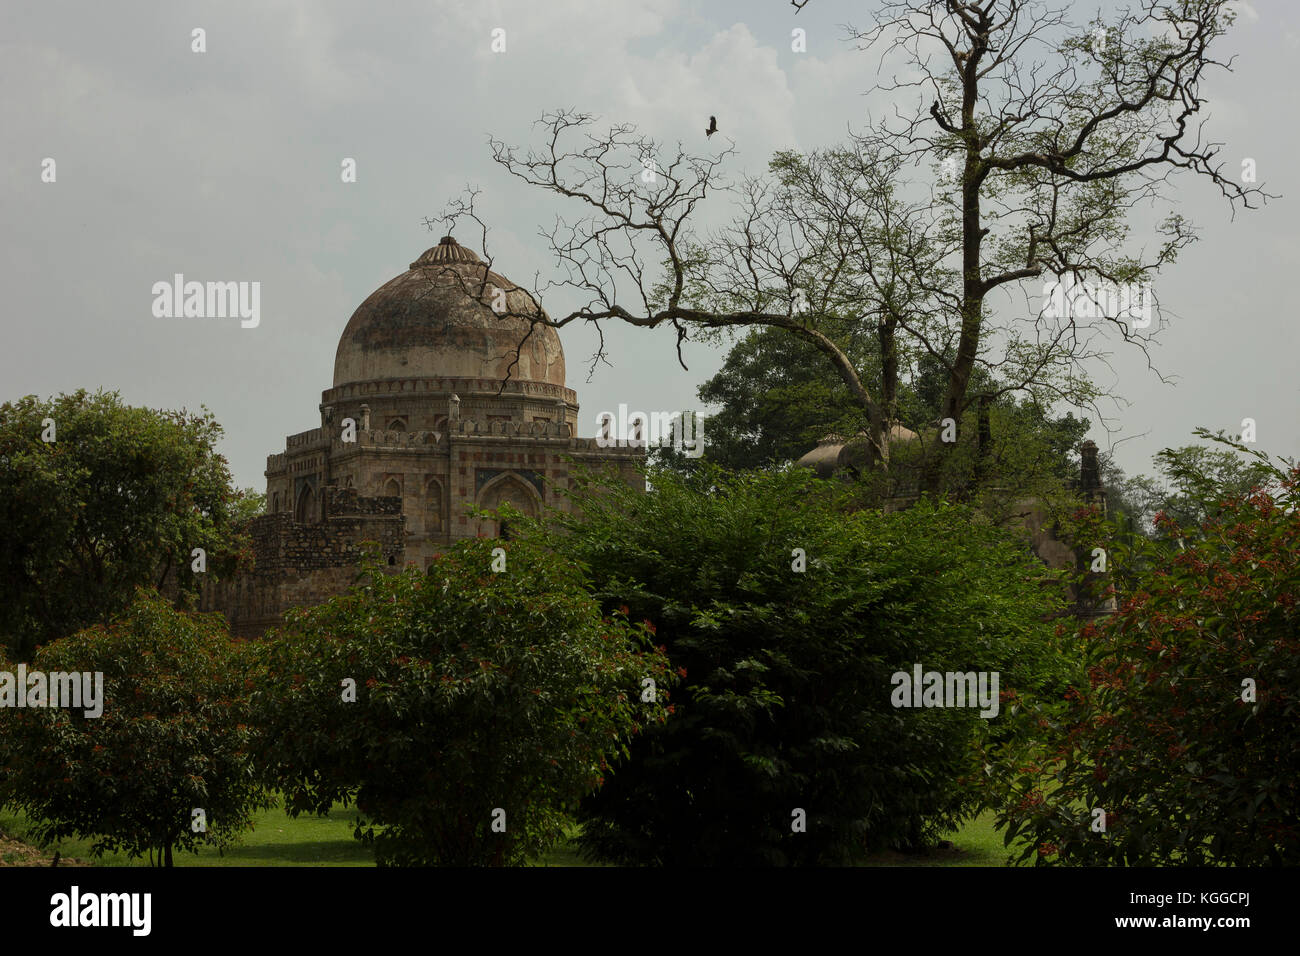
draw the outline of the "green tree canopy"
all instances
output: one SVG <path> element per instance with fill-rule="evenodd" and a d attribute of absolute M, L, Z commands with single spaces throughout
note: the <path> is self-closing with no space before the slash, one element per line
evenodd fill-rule
<path fill-rule="evenodd" d="M 1082 406 L 1105 397 L 1086 378 L 1111 337 L 1145 349 L 1163 320 L 1151 283 L 1198 235 L 1177 208 L 1177 190 L 1202 177 L 1235 207 L 1254 208 L 1269 198 L 1263 187 L 1238 181 L 1204 131 L 1209 78 L 1232 60 L 1221 52 L 1237 12 L 1234 0 L 1142 0 L 1083 22 L 1054 0 L 879 0 L 844 38 L 870 55 L 874 91 L 890 98 L 892 108 L 862 122 L 844 146 L 776 153 L 766 175 L 732 176 L 726 166 L 735 148 L 714 140 L 703 154 L 657 141 L 624 121 L 602 127 L 589 112 L 565 108 L 541 115 L 531 147 L 493 137 L 492 157 L 506 172 L 570 208 L 545 233 L 559 270 L 543 287 L 569 300 L 548 313 L 539 297 L 509 314 L 530 324 L 595 323 L 602 337 L 592 363 L 605 356 L 602 321 L 674 330 L 679 343 L 730 328 L 771 327 L 816 347 L 868 421 L 865 438 L 880 468 L 893 468 L 891 432 L 904 362 L 924 352 L 943 367 L 942 417 L 957 422 L 993 397 L 975 384 L 981 367 L 1017 389 L 1045 391 Z M 450 228 L 468 219 L 487 233 L 470 188 L 436 217 Z M 939 443 L 925 465 L 924 487 L 938 493 L 955 444 Z M 872 342 L 879 364 L 858 362 L 843 320 Z M 721 229 L 703 226 L 717 197 L 733 202 Z M 1131 213 L 1156 209 L 1156 225 L 1137 230 Z"/>
<path fill-rule="evenodd" d="M 829 371 L 824 358 L 812 344 L 768 327 L 748 331 L 731 347 L 720 371 L 698 388 L 699 400 L 721 408 L 707 417 L 704 428 L 706 459 L 729 468 L 751 468 L 798 459 L 829 433 L 854 434 L 863 427 L 863 417 L 849 396 L 848 388 Z"/>
<path fill-rule="evenodd" d="M 194 615 L 174 609 L 155 592 L 142 591 L 126 611 L 107 625 L 97 625 L 41 647 L 28 668 L 46 675 L 86 672 L 102 674 L 101 715 L 88 717 L 84 708 L 42 707 L 0 710 L 0 802 L 25 812 L 42 842 L 71 838 L 94 839 L 93 854 L 121 850 L 134 857 L 157 853 L 157 862 L 171 865 L 173 848 L 196 851 L 200 844 L 228 846 L 251 825 L 251 811 L 271 804 L 255 781 L 249 746 L 251 735 L 247 695 L 255 675 L 241 644 L 232 642 L 219 615 Z M 0 654 L 0 671 L 16 671 Z M 203 810 L 203 829 L 194 814 L 196 808 Z"/>
<path fill-rule="evenodd" d="M 1162 512 L 1183 533 L 1179 536 L 1196 535 L 1201 524 L 1222 509 L 1224 500 L 1245 497 L 1255 488 L 1276 479 L 1276 469 L 1239 443 L 1223 435 L 1201 428 L 1194 430 L 1197 437 L 1218 443 L 1220 447 L 1197 444 L 1162 449 L 1153 460 L 1157 474 L 1153 477 L 1148 475 L 1128 476 L 1115 467 L 1113 481 L 1117 494 L 1116 509 L 1129 517 L 1135 529 L 1149 536 L 1159 533 L 1153 522 Z"/>
<path fill-rule="evenodd" d="M 1060 604 L 1040 583 L 1045 571 L 1024 545 L 967 508 L 934 502 L 893 514 L 849 510 L 842 487 L 800 470 L 731 474 L 707 468 L 692 476 L 652 471 L 650 493 L 589 482 L 575 493 L 573 514 L 555 516 L 556 528 L 530 531 L 589 567 L 595 594 L 606 609 L 628 606 L 634 619 L 649 619 L 685 681 L 674 696 L 674 715 L 633 742 L 630 757 L 582 807 L 583 847 L 597 857 L 623 863 L 726 865 L 841 862 L 869 849 L 916 845 L 952 826 L 976 806 L 982 772 L 974 759 L 974 739 L 995 731 L 999 720 L 981 720 L 974 709 L 898 709 L 892 703 L 893 675 L 921 663 L 926 670 L 1000 672 L 1001 694 L 1015 687 L 1028 694 L 1052 685 L 1058 661 L 1044 616 Z M 806 832 L 792 832 L 792 812 L 806 811 Z"/>
<path fill-rule="evenodd" d="M 227 461 L 214 450 L 222 429 L 209 414 L 149 410 L 124 405 L 116 393 L 81 391 L 44 401 L 32 396 L 0 405 L 0 578 L 5 582 L 6 600 L 0 603 L 0 640 L 21 660 L 38 646 L 108 618 L 128 606 L 138 586 L 160 586 L 169 579 L 183 593 L 196 591 L 203 577 L 191 572 L 193 548 L 205 549 L 208 574 L 217 575 L 236 564 L 243 544 L 234 528 L 241 496 L 232 490 Z"/>
<path fill-rule="evenodd" d="M 867 421 L 843 384 L 831 373 L 816 348 L 775 328 L 750 329 L 730 350 L 721 370 L 698 389 L 701 401 L 722 406 L 704 421 L 704 460 L 732 468 L 755 468 L 799 459 L 829 433 L 850 439 L 864 431 Z M 1057 499 L 1078 479 L 1077 445 L 1089 427 L 1087 420 L 1068 414 L 1055 418 L 1038 401 L 1003 392 L 989 373 L 979 368 L 974 380 L 983 393 L 1000 393 L 983 407 L 985 437 L 980 438 L 980 410 L 970 409 L 959 432 L 958 451 L 945 463 L 943 491 L 971 496 L 993 487 L 1005 499 L 1035 495 Z M 901 373 L 895 408 L 901 422 L 921 435 L 919 447 L 895 442 L 891 474 L 871 476 L 889 493 L 911 484 L 940 439 L 939 420 L 945 379 L 942 365 L 924 354 Z M 697 462 L 671 453 L 660 453 L 661 462 L 680 471 L 692 471 Z"/>

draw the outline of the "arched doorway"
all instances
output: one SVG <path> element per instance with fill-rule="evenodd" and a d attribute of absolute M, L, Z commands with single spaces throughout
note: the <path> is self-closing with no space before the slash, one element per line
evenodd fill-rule
<path fill-rule="evenodd" d="M 484 486 L 478 497 L 479 507 L 488 510 L 495 510 L 506 504 L 528 517 L 538 517 L 543 506 L 540 497 L 532 486 L 517 475 L 508 473 L 497 477 Z M 511 533 L 508 520 L 485 520 L 480 527 L 483 534 L 509 540 Z"/>
<path fill-rule="evenodd" d="M 295 509 L 295 521 L 302 523 L 312 523 L 315 519 L 316 508 L 314 492 L 310 485 L 304 485 L 299 494 Z"/>

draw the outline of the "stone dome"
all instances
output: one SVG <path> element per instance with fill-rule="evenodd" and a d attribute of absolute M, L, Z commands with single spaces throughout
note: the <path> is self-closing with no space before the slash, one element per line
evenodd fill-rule
<path fill-rule="evenodd" d="M 805 454 L 796 462 L 796 466 L 811 467 L 820 477 L 827 478 L 832 476 L 836 470 L 845 469 L 855 473 L 868 468 L 875 454 L 864 433 L 848 438 L 832 434 L 821 439 L 816 447 Z M 889 428 L 890 443 L 905 443 L 918 439 L 917 433 L 896 422 Z"/>
<path fill-rule="evenodd" d="M 525 315 L 538 309 L 530 294 L 486 266 L 474 252 L 463 247 L 448 235 L 413 262 L 408 270 L 380 287 L 357 308 L 342 334 L 336 353 L 334 387 L 361 382 L 423 378 L 510 379 L 565 386 L 564 354 L 557 331 L 547 325 L 531 326 L 526 318 L 497 315 L 491 307 L 500 289 L 505 293 L 506 311 Z M 511 369 L 518 349 L 518 363 Z"/>

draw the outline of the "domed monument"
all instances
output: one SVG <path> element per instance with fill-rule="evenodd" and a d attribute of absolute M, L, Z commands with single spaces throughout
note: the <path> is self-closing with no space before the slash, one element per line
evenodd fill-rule
<path fill-rule="evenodd" d="M 492 509 L 507 503 L 527 515 L 540 515 L 544 506 L 563 507 L 571 461 L 594 467 L 613 464 L 628 483 L 642 483 L 642 449 L 598 446 L 596 440 L 576 438 L 578 398 L 565 384 L 564 354 L 556 329 L 524 317 L 543 316 L 532 297 L 448 236 L 368 297 L 353 314 L 338 341 L 332 386 L 322 393 L 319 427 L 287 437 L 284 451 L 267 458 L 267 514 L 251 522 L 256 569 L 238 578 L 210 586 L 203 594 L 204 608 L 224 611 L 236 636 L 257 636 L 280 620 L 288 608 L 317 602 L 344 591 L 355 578 L 363 541 L 377 542 L 388 565 L 428 567 L 436 555 L 462 537 L 509 535 L 496 521 L 470 517 L 468 506 Z"/>

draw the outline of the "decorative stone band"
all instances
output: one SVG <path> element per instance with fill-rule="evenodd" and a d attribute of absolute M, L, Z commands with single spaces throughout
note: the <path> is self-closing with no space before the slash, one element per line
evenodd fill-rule
<path fill-rule="evenodd" d="M 382 430 L 356 431 L 356 443 L 341 441 L 342 427 L 337 421 L 331 429 L 316 428 L 288 437 L 285 448 L 297 454 L 311 450 L 328 448 L 333 453 L 341 453 L 360 447 L 404 448 L 434 451 L 445 449 L 447 437 L 482 439 L 502 438 L 514 441 L 561 441 L 574 450 L 590 451 L 597 450 L 612 458 L 644 458 L 644 449 L 633 447 L 600 447 L 598 439 L 573 437 L 573 426 L 554 422 L 510 422 L 502 421 L 480 422 L 469 420 L 447 423 L 445 431 L 388 431 Z M 267 476 L 282 473 L 287 469 L 289 456 L 288 452 L 267 456 Z"/>
<path fill-rule="evenodd" d="M 495 398 L 501 395 L 559 398 L 574 406 L 578 404 L 575 390 L 550 383 L 516 379 L 505 382 L 503 390 L 501 381 L 484 378 L 435 378 L 413 377 L 408 379 L 393 379 L 351 383 L 326 389 L 322 393 L 321 405 L 338 405 L 352 399 L 373 399 L 414 396 L 449 396 L 456 393 L 464 398 L 488 397 Z"/>

